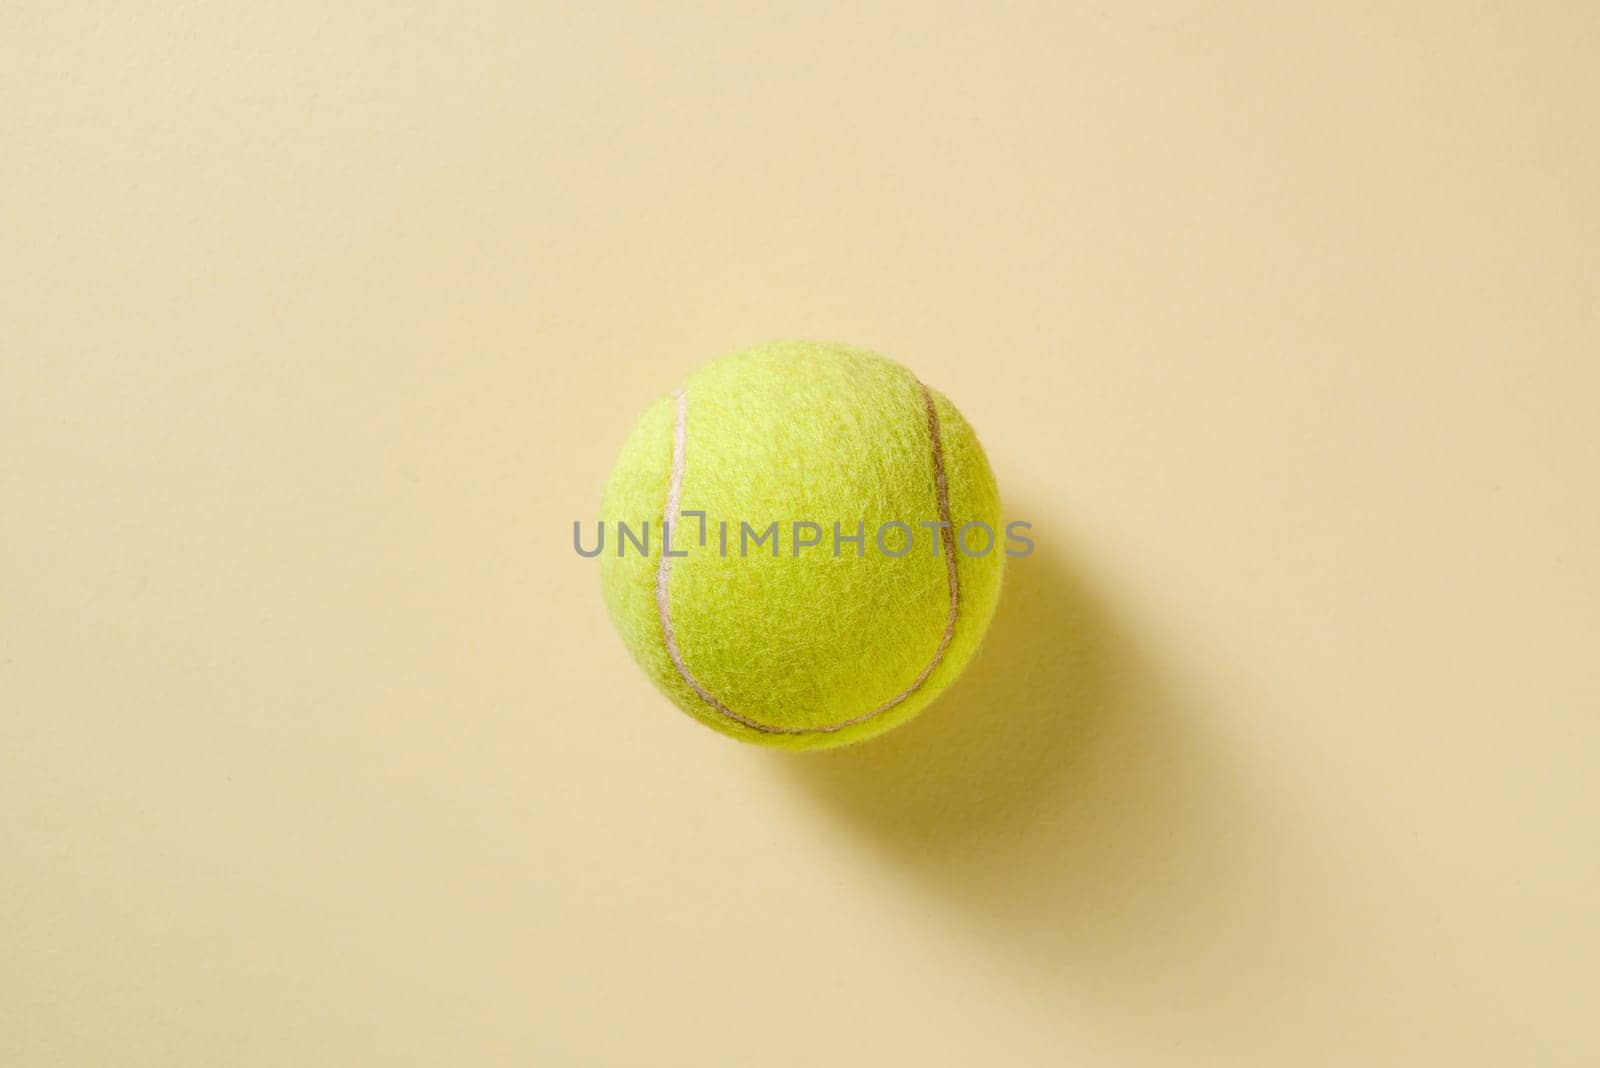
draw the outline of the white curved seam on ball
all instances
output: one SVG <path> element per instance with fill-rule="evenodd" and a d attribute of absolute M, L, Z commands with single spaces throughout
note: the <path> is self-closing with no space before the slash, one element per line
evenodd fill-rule
<path fill-rule="evenodd" d="M 953 639 L 959 611 L 959 584 L 941 430 L 935 400 L 927 386 L 919 382 L 928 422 L 942 548 L 946 566 L 949 606 L 945 627 L 934 655 L 918 675 L 904 690 L 872 710 L 833 724 L 816 727 L 789 727 L 761 723 L 734 711 L 717 699 L 690 671 L 680 651 L 670 613 L 669 584 L 673 557 L 665 553 L 665 539 L 656 574 L 656 599 L 665 648 L 677 672 L 694 693 L 720 715 L 762 733 L 792 735 L 835 732 L 868 721 L 898 706 L 914 694 L 940 665 Z M 686 442 L 687 392 L 681 389 L 673 395 L 676 407 L 669 488 L 663 515 L 663 535 L 681 508 L 682 488 L 686 467 Z"/>

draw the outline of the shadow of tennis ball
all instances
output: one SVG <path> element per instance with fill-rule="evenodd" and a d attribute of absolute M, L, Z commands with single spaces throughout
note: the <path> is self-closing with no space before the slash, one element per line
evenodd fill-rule
<path fill-rule="evenodd" d="M 961 909 L 975 934 L 999 950 L 1053 969 L 1066 959 L 1090 970 L 1104 988 L 1123 981 L 1134 989 L 1187 953 L 1203 953 L 1207 929 L 1238 903 L 1232 891 L 1251 861 L 1242 853 L 1261 812 L 1227 772 L 1206 731 L 1207 718 L 1227 711 L 1171 685 L 1062 556 L 1042 547 L 1033 556 L 1011 561 L 997 614 L 982 649 L 963 677 L 917 719 L 869 743 L 821 753 L 772 755 L 774 772 L 836 815 L 840 824 L 875 845 L 905 873 Z"/>
<path fill-rule="evenodd" d="M 917 719 L 876 740 L 834 751 L 779 758 L 783 773 L 877 837 L 914 848 L 931 834 L 946 848 L 952 839 L 991 832 L 997 825 L 1027 819 L 1053 782 L 1069 772 L 1076 744 L 1106 712 L 1108 685 L 1121 669 L 1122 652 L 1095 598 L 1052 552 L 1042 551 L 1010 562 L 1000 605 L 982 648 L 961 678 Z"/>

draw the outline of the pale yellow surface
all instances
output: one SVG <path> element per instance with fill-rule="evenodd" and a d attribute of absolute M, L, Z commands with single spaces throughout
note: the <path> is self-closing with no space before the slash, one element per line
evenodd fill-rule
<path fill-rule="evenodd" d="M 670 12 L 655 5 L 6 4 L 0 11 L 0 1065 L 15 1066 L 1566 1065 L 1600 1064 L 1600 7 L 1550 4 L 735 5 Z M 690 722 L 648 687 L 604 617 L 595 568 L 569 547 L 635 414 L 703 359 L 787 336 L 840 339 L 894 354 L 957 401 L 985 439 L 1012 516 L 1034 522 L 1039 554 L 1014 566 L 991 640 L 968 677 L 917 724 L 856 752 L 800 756 L 741 747 Z"/>

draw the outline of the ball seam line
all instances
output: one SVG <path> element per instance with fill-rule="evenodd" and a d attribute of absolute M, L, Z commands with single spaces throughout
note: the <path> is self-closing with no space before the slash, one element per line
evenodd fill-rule
<path fill-rule="evenodd" d="M 833 724 L 815 727 L 790 727 L 762 723 L 732 710 L 715 697 L 690 671 L 680 651 L 670 612 L 669 583 L 674 558 L 662 551 L 656 571 L 656 602 L 666 651 L 680 677 L 699 698 L 718 714 L 760 733 L 794 735 L 833 733 L 878 717 L 904 702 L 924 684 L 942 661 L 954 636 L 960 605 L 960 590 L 941 430 L 935 399 L 926 385 L 917 380 L 927 417 L 942 549 L 946 564 L 949 607 L 945 627 L 933 656 L 909 686 L 884 703 L 868 711 Z M 687 390 L 674 393 L 675 409 L 673 449 L 667 498 L 663 514 L 663 531 L 680 510 L 687 457 Z"/>

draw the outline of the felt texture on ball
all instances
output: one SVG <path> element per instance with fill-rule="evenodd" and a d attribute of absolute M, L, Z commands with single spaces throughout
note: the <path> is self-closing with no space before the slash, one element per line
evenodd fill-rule
<path fill-rule="evenodd" d="M 634 659 L 673 703 L 709 727 L 744 741 L 790 749 L 815 749 L 860 742 L 913 718 L 958 676 L 977 649 L 998 602 L 1005 556 L 999 496 L 990 466 L 971 427 L 951 403 L 893 360 L 838 344 L 794 342 L 761 346 L 708 363 L 645 412 L 628 438 L 606 486 L 601 516 L 606 539 L 599 566 L 608 611 Z M 619 523 L 638 533 L 649 523 L 647 552 L 620 534 Z M 672 522 L 671 555 L 663 556 L 662 520 Z"/>

